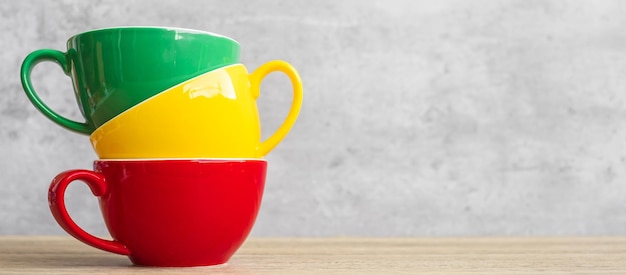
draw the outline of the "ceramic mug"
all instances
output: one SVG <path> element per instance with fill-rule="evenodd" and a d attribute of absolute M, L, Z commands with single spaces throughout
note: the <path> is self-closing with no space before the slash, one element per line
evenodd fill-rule
<path fill-rule="evenodd" d="M 180 84 L 136 105 L 99 127 L 89 138 L 97 155 L 102 159 L 155 158 L 261 158 L 273 149 L 287 134 L 295 122 L 302 104 L 302 84 L 297 72 L 294 68 L 284 61 L 269 61 L 249 74 L 245 66 L 238 64 L 217 69 Z M 265 140 L 261 142 L 261 128 L 256 102 L 263 78 L 270 73 L 276 71 L 284 72 L 290 79 L 293 86 L 293 98 L 291 108 L 285 120 L 275 133 Z"/>
<path fill-rule="evenodd" d="M 150 266 L 203 266 L 225 263 L 245 241 L 255 221 L 260 205 L 264 187 L 267 164 L 265 160 L 177 160 L 123 160 L 107 161 L 99 160 L 94 162 L 94 171 L 84 170 L 68 170 L 55 177 L 50 186 L 48 198 L 51 211 L 55 219 L 66 232 L 88 245 L 110 252 L 128 256 L 134 264 Z M 99 201 L 105 223 L 113 240 L 100 239 L 84 231 L 70 217 L 65 206 L 65 192 L 68 185 L 77 180 L 85 182 Z"/>
<path fill-rule="evenodd" d="M 73 36 L 67 42 L 67 52 L 48 49 L 37 50 L 29 54 L 22 63 L 21 78 L 23 88 L 33 105 L 47 117 L 61 126 L 73 131 L 84 134 L 90 134 L 99 126 L 118 114 L 150 97 L 179 83 L 214 69 L 239 62 L 239 44 L 231 38 L 211 33 L 187 29 L 152 27 L 122 27 L 102 29 L 90 31 Z M 72 80 L 76 99 L 86 122 L 79 122 L 68 119 L 55 112 L 40 99 L 31 84 L 31 72 L 35 65 L 43 61 L 52 61 L 58 64 Z"/>

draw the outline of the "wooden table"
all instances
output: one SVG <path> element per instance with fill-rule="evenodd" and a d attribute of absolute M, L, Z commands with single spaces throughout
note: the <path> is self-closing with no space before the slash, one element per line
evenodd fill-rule
<path fill-rule="evenodd" d="M 154 268 L 133 266 L 126 257 L 103 252 L 85 245 L 69 237 L 0 236 L 0 274 L 207 274 L 500 274 L 626 274 L 626 237 L 522 238 L 250 238 L 227 264 L 210 267 L 178 268 Z"/>

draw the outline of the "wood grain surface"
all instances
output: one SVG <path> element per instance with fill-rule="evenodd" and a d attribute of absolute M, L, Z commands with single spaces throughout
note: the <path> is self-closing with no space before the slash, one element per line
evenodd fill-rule
<path fill-rule="evenodd" d="M 126 257 L 103 252 L 85 245 L 69 237 L 29 236 L 0 236 L 0 274 L 296 274 L 626 274 L 626 237 L 560 237 L 532 238 L 528 237 L 510 238 L 350 238 L 250 238 L 227 264 L 209 267 L 177 268 L 157 268 L 133 266 Z"/>

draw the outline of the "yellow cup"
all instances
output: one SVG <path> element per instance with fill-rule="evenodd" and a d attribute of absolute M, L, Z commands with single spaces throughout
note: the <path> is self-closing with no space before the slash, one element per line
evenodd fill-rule
<path fill-rule="evenodd" d="M 102 159 L 167 158 L 261 158 L 271 151 L 288 133 L 297 119 L 302 103 L 302 83 L 296 70 L 289 64 L 283 61 L 271 61 L 262 65 L 251 74 L 240 64 L 220 68 L 184 82 L 158 94 L 138 104 L 115 117 L 96 129 L 90 136 L 91 143 L 97 155 Z M 265 140 L 261 142 L 261 129 L 256 100 L 260 93 L 260 85 L 265 76 L 274 71 L 284 72 L 290 79 L 293 87 L 293 98 L 291 108 L 285 120 L 275 133 Z"/>

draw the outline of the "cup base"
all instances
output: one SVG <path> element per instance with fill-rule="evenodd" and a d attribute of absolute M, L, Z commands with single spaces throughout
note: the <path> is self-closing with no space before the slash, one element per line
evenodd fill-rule
<path fill-rule="evenodd" d="M 172 260 L 173 261 L 165 260 L 160 260 L 158 261 L 142 259 L 131 256 L 129 256 L 130 261 L 136 266 L 151 267 L 192 267 L 213 266 L 222 265 L 227 263 L 231 256 L 218 258 L 210 259 L 194 259 Z"/>

